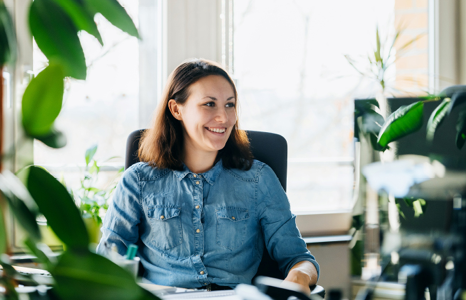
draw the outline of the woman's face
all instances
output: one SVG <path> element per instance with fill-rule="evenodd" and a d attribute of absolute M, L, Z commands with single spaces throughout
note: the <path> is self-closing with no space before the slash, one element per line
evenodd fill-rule
<path fill-rule="evenodd" d="M 208 152 L 216 153 L 224 147 L 236 122 L 236 103 L 235 94 L 232 86 L 224 77 L 216 75 L 210 75 L 199 80 L 192 84 L 189 88 L 190 95 L 183 105 L 176 105 L 174 116 L 181 121 L 184 131 L 185 147 L 185 151 Z"/>

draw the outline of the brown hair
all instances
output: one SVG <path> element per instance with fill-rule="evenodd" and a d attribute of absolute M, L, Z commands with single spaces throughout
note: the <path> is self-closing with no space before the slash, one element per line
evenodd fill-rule
<path fill-rule="evenodd" d="M 232 86 L 237 101 L 237 91 L 234 82 L 225 70 L 215 62 L 203 59 L 193 59 L 185 62 L 178 66 L 170 75 L 155 113 L 153 124 L 151 128 L 146 130 L 141 139 L 138 154 L 140 161 L 147 162 L 152 166 L 162 169 L 168 168 L 170 169 L 181 170 L 183 166 L 182 158 L 184 146 L 183 132 L 181 122 L 173 117 L 168 107 L 168 103 L 170 99 L 174 99 L 178 104 L 184 104 L 190 94 L 189 87 L 198 80 L 209 75 L 219 75 L 226 79 Z M 224 148 L 219 151 L 217 155 L 216 161 L 222 159 L 223 166 L 229 169 L 234 168 L 247 170 L 251 168 L 253 159 L 247 135 L 244 130 L 239 130 L 238 122 L 237 120 Z"/>

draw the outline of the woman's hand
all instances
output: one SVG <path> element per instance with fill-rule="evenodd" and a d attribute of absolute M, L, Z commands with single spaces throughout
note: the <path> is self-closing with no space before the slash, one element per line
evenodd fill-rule
<path fill-rule="evenodd" d="M 305 294 L 310 295 L 311 291 L 309 286 L 316 284 L 317 280 L 317 271 L 315 267 L 311 262 L 307 261 L 301 261 L 293 266 L 285 279 L 285 281 L 293 282 L 299 284 Z"/>

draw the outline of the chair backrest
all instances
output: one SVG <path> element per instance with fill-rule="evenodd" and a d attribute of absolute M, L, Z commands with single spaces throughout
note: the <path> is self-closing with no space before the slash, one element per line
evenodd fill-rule
<path fill-rule="evenodd" d="M 284 190 L 286 191 L 287 167 L 287 143 L 284 137 L 280 135 L 272 133 L 255 131 L 246 131 L 249 139 L 252 152 L 254 158 L 265 163 L 270 166 L 277 176 Z M 137 130 L 131 133 L 128 138 L 127 143 L 125 163 L 125 169 L 140 161 L 137 154 L 140 138 L 145 129 L 141 130 Z M 284 279 L 283 274 L 279 271 L 278 264 L 271 258 L 266 250 L 265 250 L 257 273 L 255 277 L 260 276 L 265 276 Z"/>
<path fill-rule="evenodd" d="M 254 158 L 265 163 L 270 166 L 277 176 L 284 190 L 286 191 L 287 169 L 287 143 L 284 137 L 280 135 L 272 133 L 256 131 L 246 131 L 250 142 L 251 148 Z M 140 161 L 137 154 L 140 138 L 145 130 L 143 129 L 134 131 L 128 137 L 126 146 L 125 169 Z"/>

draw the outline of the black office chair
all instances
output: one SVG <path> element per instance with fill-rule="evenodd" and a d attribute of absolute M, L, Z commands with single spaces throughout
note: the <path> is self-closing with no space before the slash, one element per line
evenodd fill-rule
<path fill-rule="evenodd" d="M 270 166 L 277 176 L 284 190 L 286 191 L 287 167 L 287 143 L 284 137 L 280 135 L 272 133 L 255 131 L 246 131 L 249 139 L 251 148 L 254 158 L 265 163 Z M 145 129 L 132 132 L 127 139 L 125 165 L 125 170 L 134 164 L 140 161 L 137 154 L 139 146 L 139 141 Z M 285 278 L 279 269 L 277 262 L 272 259 L 265 249 L 258 271 L 252 281 L 259 276 L 264 276 L 277 278 L 282 280 Z M 320 295 L 323 299 L 325 296 L 325 291 L 321 286 L 317 285 L 312 287 L 312 294 Z"/>

